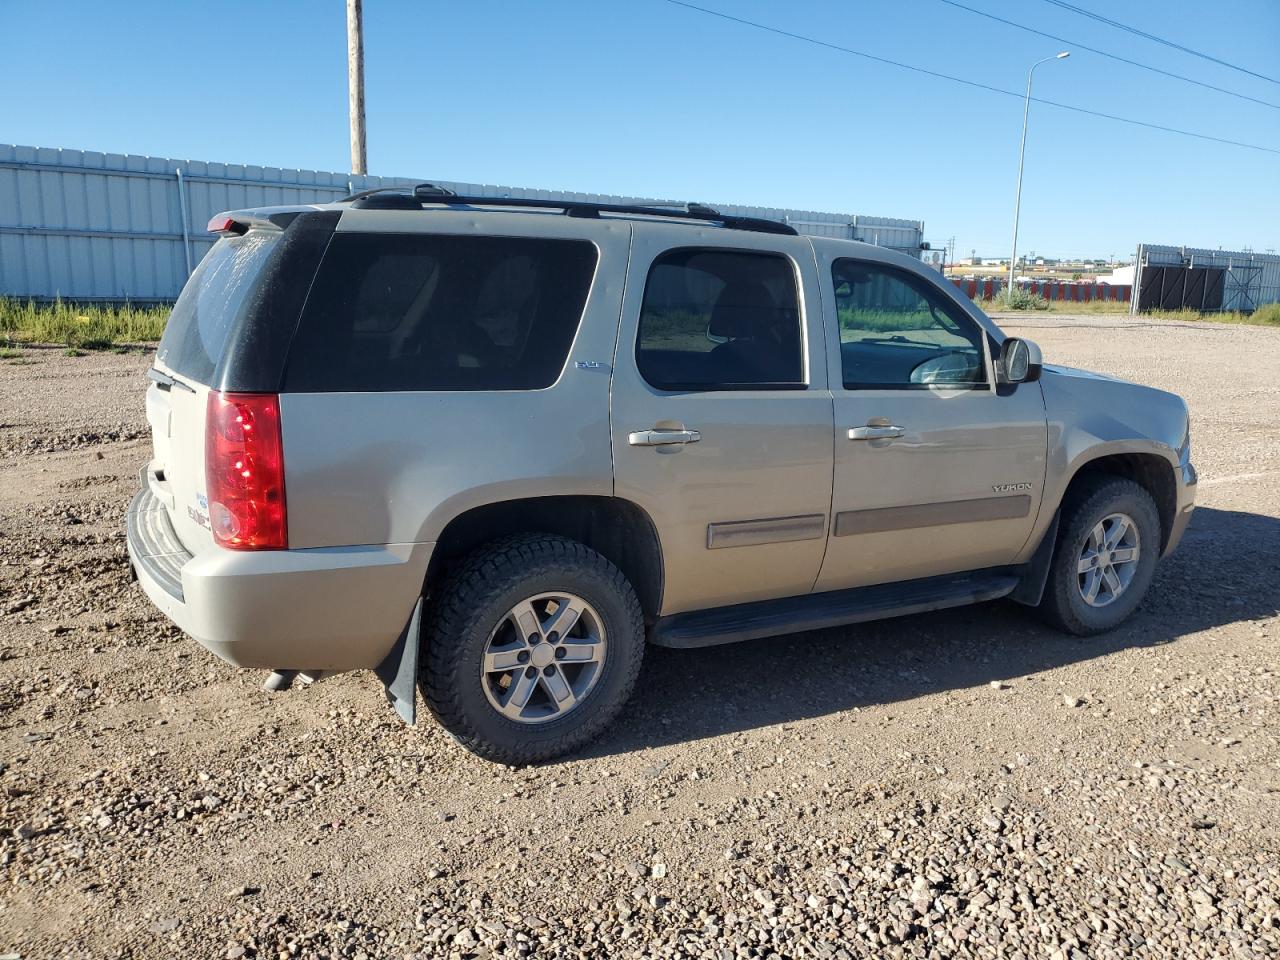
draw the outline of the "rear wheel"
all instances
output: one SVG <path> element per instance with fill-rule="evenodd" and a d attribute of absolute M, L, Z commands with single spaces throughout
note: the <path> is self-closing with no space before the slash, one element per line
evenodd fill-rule
<path fill-rule="evenodd" d="M 1092 635 L 1110 630 L 1127 618 L 1140 604 L 1152 580 L 1161 545 L 1161 529 L 1157 510 L 1151 495 L 1139 485 L 1123 478 L 1102 477 L 1074 491 L 1063 507 L 1062 528 L 1039 611 L 1055 627 L 1077 635 Z"/>
<path fill-rule="evenodd" d="M 429 709 L 463 746 L 485 758 L 512 764 L 539 762 L 567 753 L 592 740 L 616 716 L 630 695 L 643 655 L 644 635 L 639 603 L 628 581 L 613 564 L 581 543 L 560 537 L 531 534 L 496 542 L 475 552 L 450 575 L 432 601 L 419 682 Z"/>

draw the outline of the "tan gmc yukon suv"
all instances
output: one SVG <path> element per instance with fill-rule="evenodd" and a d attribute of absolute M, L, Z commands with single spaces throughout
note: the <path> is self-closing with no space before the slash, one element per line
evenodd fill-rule
<path fill-rule="evenodd" d="M 425 185 L 412 191 L 375 191 L 330 205 L 227 212 L 209 224 L 221 236 L 182 291 L 159 347 L 145 401 L 155 449 L 127 518 L 129 557 L 146 596 L 193 638 L 232 664 L 274 671 L 268 685 L 363 668 L 377 670 L 395 707 L 412 723 L 417 693 L 459 742 L 482 756 L 510 763 L 536 762 L 580 747 L 623 709 L 648 643 L 691 648 L 1008 597 L 1037 609 L 1053 625 L 1081 636 L 1110 629 L 1132 614 L 1189 520 L 1195 491 L 1186 405 L 1175 395 L 1080 371 L 1043 365 L 1035 344 L 1008 336 L 940 277 L 909 257 L 857 242 L 801 236 L 782 223 L 731 217 L 697 205 L 683 209 L 462 197 Z"/>

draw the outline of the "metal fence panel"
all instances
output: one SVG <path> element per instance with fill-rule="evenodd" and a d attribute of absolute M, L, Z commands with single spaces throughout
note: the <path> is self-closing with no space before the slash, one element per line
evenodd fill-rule
<path fill-rule="evenodd" d="M 1131 298 L 1132 286 L 1125 284 L 1113 284 L 1088 281 L 1020 280 L 1017 284 L 1020 289 L 1050 301 L 1082 302 L 1101 301 L 1125 302 Z M 990 300 L 999 296 L 1006 286 L 1006 281 L 998 277 L 950 277 L 952 283 L 963 293 L 973 300 Z"/>
<path fill-rule="evenodd" d="M 1247 251 L 1228 251 L 1141 243 L 1137 249 L 1135 289 L 1142 289 L 1144 271 L 1153 268 L 1169 267 L 1190 269 L 1215 268 L 1225 270 L 1221 310 L 1250 312 L 1267 303 L 1280 302 L 1280 255 L 1255 253 Z M 1139 298 L 1134 296 L 1131 311 L 1138 312 Z"/>
<path fill-rule="evenodd" d="M 421 179 L 384 177 L 0 144 L 0 296 L 40 299 L 129 300 L 173 300 L 191 270 L 213 243 L 204 229 L 209 219 L 220 211 L 239 208 L 333 201 L 360 189 L 417 184 Z M 723 213 L 774 219 L 792 224 L 802 234 L 861 240 L 915 254 L 923 237 L 921 221 L 713 203 Z M 652 199 L 432 180 L 454 192 L 491 197 L 565 199 L 626 203 L 671 203 Z"/>

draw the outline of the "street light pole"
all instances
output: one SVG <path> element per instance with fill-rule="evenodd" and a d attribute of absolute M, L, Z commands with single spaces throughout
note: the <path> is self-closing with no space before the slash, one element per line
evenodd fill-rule
<path fill-rule="evenodd" d="M 1063 51 L 1052 57 L 1045 58 L 1032 64 L 1028 72 L 1024 109 L 1024 116 L 1020 148 L 1013 231 L 1012 251 L 1009 265 L 1008 284 L 1006 292 L 1006 303 L 1011 299 L 1014 287 L 1020 208 L 1020 202 L 1029 114 L 1029 106 L 1031 101 L 1032 79 L 1035 68 L 1044 63 L 1069 57 L 1069 52 Z"/>

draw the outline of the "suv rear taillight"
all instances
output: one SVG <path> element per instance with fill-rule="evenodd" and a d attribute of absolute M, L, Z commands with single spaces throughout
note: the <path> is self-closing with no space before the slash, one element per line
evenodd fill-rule
<path fill-rule="evenodd" d="M 224 393 L 211 391 L 208 396 L 206 428 L 205 468 L 210 521 L 215 540 L 222 547 L 246 550 L 287 548 L 287 523 L 284 482 L 284 466 L 278 396 L 274 394 Z"/>

